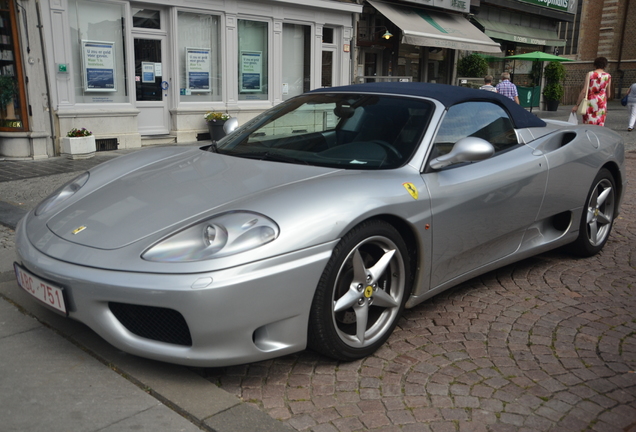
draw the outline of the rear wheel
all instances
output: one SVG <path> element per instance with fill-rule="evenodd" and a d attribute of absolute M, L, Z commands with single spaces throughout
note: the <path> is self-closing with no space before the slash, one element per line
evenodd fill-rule
<path fill-rule="evenodd" d="M 575 254 L 584 257 L 592 256 L 599 252 L 604 246 L 608 239 L 613 225 L 615 210 L 615 198 L 616 194 L 614 178 L 610 172 L 606 169 L 602 169 L 597 175 L 588 194 L 580 224 L 579 231 L 579 235 L 576 241 L 571 245 L 570 250 Z"/>
<path fill-rule="evenodd" d="M 332 358 L 348 361 L 364 357 L 376 351 L 388 338 L 394 329 L 400 316 L 410 290 L 410 269 L 406 246 L 398 232 L 386 222 L 377 220 L 363 223 L 345 235 L 336 247 L 322 275 L 313 300 L 309 326 L 309 347 Z"/>

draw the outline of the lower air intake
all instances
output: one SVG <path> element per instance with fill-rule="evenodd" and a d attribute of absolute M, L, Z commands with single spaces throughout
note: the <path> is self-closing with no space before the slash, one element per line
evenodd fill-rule
<path fill-rule="evenodd" d="M 181 314 L 174 310 L 165 308 L 110 302 L 109 307 L 111 311 L 120 322 L 133 334 L 149 339 L 172 344 L 187 346 L 192 346 L 192 341 L 189 329 L 185 320 Z"/>

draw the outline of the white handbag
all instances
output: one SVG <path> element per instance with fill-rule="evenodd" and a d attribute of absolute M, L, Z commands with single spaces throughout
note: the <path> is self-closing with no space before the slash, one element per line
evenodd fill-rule
<path fill-rule="evenodd" d="M 589 84 L 591 72 L 587 72 L 589 73 L 586 76 L 586 82 L 585 91 L 583 99 L 579 105 L 577 109 L 577 114 L 582 115 L 583 115 L 587 113 L 588 105 L 588 98 Z"/>

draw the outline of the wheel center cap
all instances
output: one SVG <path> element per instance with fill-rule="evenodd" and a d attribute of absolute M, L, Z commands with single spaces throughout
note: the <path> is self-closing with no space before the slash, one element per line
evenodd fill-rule
<path fill-rule="evenodd" d="M 364 291 L 364 295 L 366 298 L 370 298 L 371 297 L 373 293 L 373 289 L 372 286 L 368 285 L 365 289 Z"/>
<path fill-rule="evenodd" d="M 598 216 L 600 212 L 598 208 L 597 207 L 594 211 L 594 216 L 597 217 L 598 217 Z"/>

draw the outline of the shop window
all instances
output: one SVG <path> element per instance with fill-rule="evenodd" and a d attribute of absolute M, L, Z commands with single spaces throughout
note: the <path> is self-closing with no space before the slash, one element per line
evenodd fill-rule
<path fill-rule="evenodd" d="M 127 91 L 125 45 L 125 24 L 124 16 L 125 10 L 123 5 L 96 1 L 69 0 L 69 19 L 71 30 L 71 41 L 73 56 L 73 62 L 70 71 L 73 77 L 75 89 L 75 98 L 77 103 L 120 103 L 129 102 L 129 96 Z"/>
<path fill-rule="evenodd" d="M 239 57 L 239 63 L 238 67 L 239 75 L 239 100 L 268 100 L 268 23 L 244 20 L 238 20 Z"/>
<path fill-rule="evenodd" d="M 15 18 L 14 1 L 0 1 L 0 131 L 23 131 L 28 129 L 25 99 L 25 92 L 22 78 L 22 67 L 18 39 L 18 28 Z"/>
<path fill-rule="evenodd" d="M 178 17 L 178 45 L 179 67 L 180 98 L 181 102 L 197 102 L 222 101 L 221 43 L 219 17 L 214 15 L 179 12 Z"/>
<path fill-rule="evenodd" d="M 311 38 L 311 30 L 310 26 L 287 24 L 283 24 L 283 87 L 282 96 L 283 100 L 299 95 L 310 90 L 311 50 L 310 44 Z"/>

